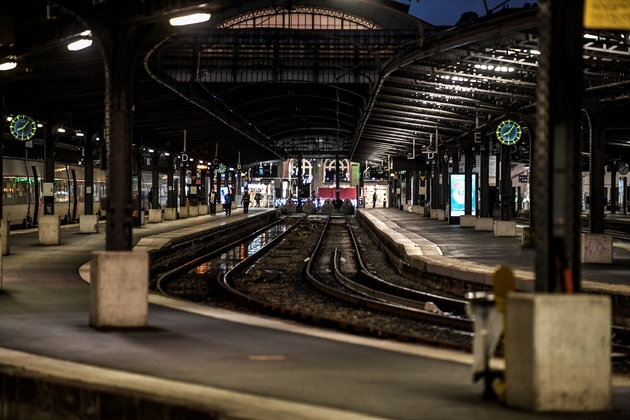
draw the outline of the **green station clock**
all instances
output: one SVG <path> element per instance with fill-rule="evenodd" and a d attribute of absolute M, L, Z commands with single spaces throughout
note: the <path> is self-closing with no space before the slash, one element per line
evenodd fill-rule
<path fill-rule="evenodd" d="M 226 171 L 226 165 L 222 163 L 221 162 L 218 166 L 217 170 L 220 174 L 224 174 Z"/>
<path fill-rule="evenodd" d="M 24 141 L 27 141 L 33 138 L 36 132 L 37 127 L 37 123 L 32 117 L 25 115 L 16 115 L 11 121 L 9 127 L 11 135 L 16 139 Z"/>
<path fill-rule="evenodd" d="M 496 135 L 497 139 L 501 144 L 508 145 L 513 145 L 519 142 L 522 136 L 522 129 L 521 125 L 517 122 L 510 119 L 506 119 L 499 123 L 496 129 Z"/>

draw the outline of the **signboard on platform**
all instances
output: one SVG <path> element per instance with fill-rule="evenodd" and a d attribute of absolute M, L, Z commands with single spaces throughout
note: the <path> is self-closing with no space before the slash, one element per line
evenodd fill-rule
<path fill-rule="evenodd" d="M 599 29 L 626 30 L 630 30 L 630 3 L 626 0 L 585 0 L 584 7 L 584 27 L 588 29 Z"/>
<path fill-rule="evenodd" d="M 465 174 L 450 174 L 450 204 L 449 209 L 450 213 L 450 217 L 458 217 L 464 215 L 466 206 L 465 197 Z M 476 215 L 476 205 L 477 199 L 476 195 L 477 175 L 473 173 L 472 175 L 471 208 L 471 215 Z"/>

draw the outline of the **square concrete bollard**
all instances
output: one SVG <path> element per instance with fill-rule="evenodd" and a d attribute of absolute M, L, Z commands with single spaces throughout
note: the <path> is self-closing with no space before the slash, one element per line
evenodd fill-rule
<path fill-rule="evenodd" d="M 433 207 L 430 211 L 430 219 L 438 219 L 438 209 L 433 209 Z"/>
<path fill-rule="evenodd" d="M 477 217 L 472 215 L 461 215 L 460 218 L 460 227 L 475 227 L 476 225 L 476 221 Z"/>
<path fill-rule="evenodd" d="M 121 251 L 96 251 L 92 253 L 91 266 L 90 301 L 90 309 L 89 324 L 94 327 L 142 327 L 147 325 L 148 311 L 149 254 L 145 252 Z"/>
<path fill-rule="evenodd" d="M 177 209 L 175 208 L 165 208 L 164 211 L 164 219 L 167 220 L 176 220 L 177 218 Z"/>
<path fill-rule="evenodd" d="M 162 223 L 162 210 L 160 209 L 150 209 L 149 212 L 149 223 Z"/>
<path fill-rule="evenodd" d="M 38 231 L 39 244 L 46 245 L 60 245 L 60 217 L 56 215 L 42 215 L 39 220 Z"/>
<path fill-rule="evenodd" d="M 179 218 L 181 219 L 188 218 L 189 216 L 189 207 L 185 206 L 181 206 L 183 207 L 180 207 Z"/>
<path fill-rule="evenodd" d="M 611 410 L 611 304 L 609 296 L 577 294 L 540 294 L 510 293 L 508 297 L 506 344 L 506 398 L 509 406 L 538 411 L 562 411 L 579 412 Z"/>
<path fill-rule="evenodd" d="M 199 215 L 199 207 L 197 206 L 190 206 L 189 208 L 188 206 L 189 213 L 189 217 L 198 217 Z"/>
<path fill-rule="evenodd" d="M 516 236 L 516 221 L 496 221 L 494 224 L 494 237 L 507 236 Z"/>
<path fill-rule="evenodd" d="M 414 212 L 415 214 L 424 215 L 425 213 L 425 207 L 423 206 L 415 206 L 414 208 Z"/>
<path fill-rule="evenodd" d="M 581 234 L 581 259 L 582 263 L 588 263 L 611 264 L 613 263 L 613 237 L 609 234 Z"/>
<path fill-rule="evenodd" d="M 437 209 L 437 220 L 445 220 L 445 211 L 442 209 Z"/>
<path fill-rule="evenodd" d="M 489 217 L 480 217 L 475 220 L 475 231 L 493 231 L 494 223 L 494 222 L 493 218 Z"/>
<path fill-rule="evenodd" d="M 98 215 L 81 215 L 79 219 L 79 226 L 80 228 L 79 233 L 99 233 L 99 223 L 98 225 L 99 220 Z"/>
<path fill-rule="evenodd" d="M 525 248 L 535 248 L 535 228 L 526 226 L 522 228 L 522 246 Z"/>
<path fill-rule="evenodd" d="M 10 255 L 10 221 L 6 220 L 0 220 L 0 241 L 1 251 L 2 255 Z"/>
<path fill-rule="evenodd" d="M 208 205 L 202 204 L 200 204 L 199 207 L 199 215 L 205 215 L 209 214 L 209 210 Z"/>

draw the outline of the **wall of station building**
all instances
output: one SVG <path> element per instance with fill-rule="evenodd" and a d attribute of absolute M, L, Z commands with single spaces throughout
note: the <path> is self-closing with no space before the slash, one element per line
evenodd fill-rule
<path fill-rule="evenodd" d="M 300 198 L 303 202 L 310 200 L 318 207 L 324 204 L 326 200 L 336 199 L 337 190 L 337 171 L 335 159 L 302 159 L 300 167 L 298 159 L 290 159 L 284 162 L 266 163 L 261 163 L 258 168 L 254 167 L 236 176 L 236 198 L 238 203 L 246 189 L 252 198 L 259 192 L 262 207 L 277 207 L 286 203 L 288 199 L 296 200 Z M 376 192 L 376 204 L 380 207 L 388 204 L 389 198 L 388 180 L 389 172 L 383 171 L 375 173 L 373 178 L 371 172 L 361 171 L 360 164 L 346 159 L 339 159 L 339 198 L 343 200 L 348 199 L 356 206 L 372 206 L 374 196 Z"/>
<path fill-rule="evenodd" d="M 326 200 L 336 198 L 336 159 L 302 159 L 301 169 L 297 158 L 282 162 L 262 163 L 245 171 L 235 171 L 221 174 L 219 183 L 222 189 L 232 188 L 237 204 L 247 188 L 252 200 L 258 193 L 260 207 L 279 207 L 289 199 L 312 200 L 316 206 L 322 206 Z M 393 172 L 384 167 L 376 167 L 360 168 L 360 164 L 346 159 L 339 159 L 339 196 L 342 200 L 349 199 L 356 207 L 389 207 L 402 208 L 411 204 L 425 206 L 428 199 L 426 173 L 401 171 Z M 511 173 L 514 203 L 513 207 L 514 213 L 521 214 L 530 210 L 531 192 L 531 172 L 528 164 L 514 164 Z M 611 169 L 607 166 L 604 186 L 606 202 L 601 204 L 609 211 L 614 203 L 617 211 L 623 212 L 625 203 L 626 211 L 630 212 L 628 204 L 630 193 L 627 173 L 617 172 L 614 179 L 616 190 L 611 189 Z M 489 167 L 489 186 L 498 206 L 497 172 L 500 162 L 496 156 L 491 156 Z M 582 172 L 582 198 L 581 207 L 583 211 L 589 210 L 591 205 L 589 194 L 589 172 Z M 160 204 L 164 207 L 166 192 L 165 175 L 160 177 Z M 143 177 L 142 190 L 144 197 L 150 188 L 150 176 Z M 464 162 L 462 158 L 456 167 L 460 174 L 464 172 Z M 442 173 L 436 173 L 438 185 L 443 185 Z M 478 161 L 472 172 L 479 174 L 480 165 Z M 179 186 L 178 175 L 175 175 L 175 184 Z M 209 191 L 209 180 L 205 180 L 208 185 L 205 190 Z M 616 200 L 611 199 L 613 194 L 617 195 Z M 451 165 L 449 173 L 454 171 Z"/>

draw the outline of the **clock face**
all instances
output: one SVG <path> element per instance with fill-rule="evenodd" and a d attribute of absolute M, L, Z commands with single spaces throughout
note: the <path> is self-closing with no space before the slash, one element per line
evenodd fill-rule
<path fill-rule="evenodd" d="M 37 127 L 37 125 L 34 119 L 26 115 L 17 115 L 11 120 L 9 128 L 12 136 L 16 139 L 24 141 L 30 140 L 34 137 Z"/>
<path fill-rule="evenodd" d="M 218 167 L 217 171 L 222 174 L 226 172 L 226 165 L 222 163 L 221 162 L 218 166 Z"/>
<path fill-rule="evenodd" d="M 522 133 L 522 129 L 519 123 L 513 120 L 502 120 L 498 125 L 496 130 L 496 134 L 497 140 L 501 143 L 505 145 L 512 145 L 517 143 L 521 139 Z"/>

